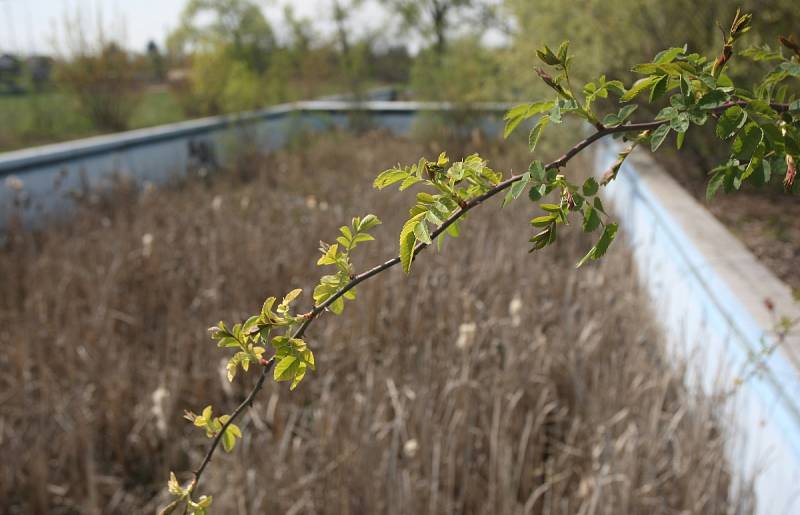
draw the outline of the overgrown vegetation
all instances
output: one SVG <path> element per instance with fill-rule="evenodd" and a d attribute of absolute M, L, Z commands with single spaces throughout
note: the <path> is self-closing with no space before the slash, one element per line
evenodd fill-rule
<path fill-rule="evenodd" d="M 534 228 L 531 253 L 553 245 L 571 218 L 579 220 L 585 233 L 600 232 L 600 236 L 576 266 L 604 257 L 616 236 L 617 224 L 611 221 L 598 194 L 599 188 L 614 181 L 623 163 L 637 145 L 647 144 L 655 153 L 673 130 L 679 150 L 690 127 L 716 120 L 716 136 L 730 142 L 730 157 L 713 171 L 706 190 L 709 199 L 719 190 L 736 191 L 747 181 L 771 182 L 774 170 L 788 192 L 793 189 L 797 172 L 796 159 L 800 157 L 800 100 L 785 82 L 800 77 L 800 46 L 790 38 L 779 39 L 789 53 L 767 47 L 746 50 L 743 54 L 757 61 L 778 61 L 766 76 L 736 86 L 727 72 L 737 41 L 750 30 L 751 15 L 736 11 L 729 29 L 723 29 L 723 45 L 715 59 L 709 59 L 683 46 L 662 50 L 649 62 L 632 67 L 642 77 L 627 88 L 621 80 L 608 80 L 604 74 L 576 90 L 570 78 L 572 56 L 566 41 L 555 50 L 545 46 L 536 51 L 539 60 L 551 69 L 536 68 L 537 75 L 556 94 L 553 99 L 519 105 L 507 113 L 506 137 L 524 121 L 539 115 L 529 134 L 528 145 L 533 153 L 548 124 L 561 124 L 566 116 L 594 126 L 595 131 L 566 150 L 562 156 L 549 162 L 535 158 L 525 172 L 505 178 L 476 153 L 453 163 L 443 151 L 434 161 L 421 158 L 416 165 L 392 167 L 378 175 L 373 184 L 378 190 L 396 184 L 400 190 L 422 187 L 399 234 L 399 255 L 358 273 L 352 265 L 350 254 L 357 244 L 375 239 L 366 231 L 382 223 L 373 215 L 353 219 L 351 227 L 342 226 L 336 244 L 321 243 L 319 265 L 336 265 L 337 274 L 323 276 L 314 290 L 314 308 L 306 312 L 292 310 L 290 304 L 302 291 L 291 290 L 273 313 L 276 297 L 268 297 L 259 313 L 229 327 L 222 322 L 208 330 L 221 348 L 235 347 L 238 351 L 227 361 L 228 379 L 232 381 L 239 366 L 246 372 L 251 364 L 262 367 L 258 378 L 243 401 L 221 423 L 215 419 L 215 429 L 206 431 L 212 443 L 185 487 L 172 474 L 168 489 L 175 499 L 161 511 L 166 515 L 180 508 L 196 514 L 205 514 L 212 498 L 197 493 L 200 480 L 221 441 L 230 453 L 241 431 L 233 422 L 252 404 L 270 373 L 276 382 L 291 381 L 292 391 L 310 370 L 316 370 L 316 360 L 305 335 L 310 326 L 328 311 L 341 315 L 345 300 L 354 300 L 357 286 L 399 264 L 407 274 L 415 258 L 435 242 L 440 249 L 446 236 L 457 237 L 468 212 L 504 192 L 504 207 L 526 193 L 534 203 L 551 194 L 557 201 L 539 204 L 544 214 L 529 221 Z M 600 139 L 614 134 L 630 142 L 599 182 L 591 176 L 581 183 L 563 172 L 570 161 Z M 647 91 L 650 104 L 669 99 L 653 121 L 629 123 L 638 106 L 631 101 Z M 620 108 L 603 115 L 594 104 L 611 96 L 619 98 Z"/>
<path fill-rule="evenodd" d="M 467 213 L 493 197 L 504 195 L 503 207 L 526 195 L 543 210 L 532 220 L 531 252 L 554 246 L 564 248 L 559 238 L 571 221 L 588 233 L 597 233 L 587 254 L 576 260 L 579 266 L 604 256 L 617 235 L 617 226 L 604 208 L 597 192 L 615 179 L 622 164 L 635 147 L 643 145 L 655 151 L 673 140 L 678 150 L 683 147 L 688 130 L 699 134 L 699 127 L 710 126 L 726 151 L 721 165 L 712 169 L 705 195 L 711 199 L 719 190 L 736 191 L 746 184 L 781 183 L 788 192 L 796 191 L 797 160 L 800 156 L 800 105 L 795 84 L 800 74 L 800 45 L 790 36 L 780 38 L 780 46 L 758 46 L 736 55 L 733 48 L 749 32 L 751 17 L 736 10 L 711 58 L 704 57 L 703 31 L 696 28 L 687 45 L 663 49 L 628 72 L 628 61 L 614 60 L 603 75 L 591 72 L 595 62 L 589 54 L 586 76 L 574 73 L 569 43 L 535 50 L 543 66 L 535 70 L 548 97 L 518 106 L 507 114 L 507 134 L 530 119 L 534 124 L 528 136 L 529 151 L 535 152 L 545 130 L 571 118 L 594 127 L 595 131 L 566 150 L 562 156 L 548 162 L 538 156 L 519 173 L 507 172 L 475 153 L 455 159 L 438 152 L 411 165 L 394 165 L 375 178 L 374 187 L 422 188 L 413 199 L 407 220 L 395 220 L 399 234 L 399 255 L 370 268 L 361 267 L 361 253 L 377 246 L 374 235 L 384 220 L 366 210 L 336 217 L 347 223 L 323 237 L 317 265 L 331 267 L 317 283 L 306 285 L 314 304 L 307 312 L 295 307 L 312 304 L 300 289 L 283 289 L 286 294 L 269 297 L 254 316 L 232 313 L 234 323 L 212 325 L 211 336 L 226 353 L 222 369 L 228 383 L 255 368 L 259 375 L 235 408 L 226 411 L 202 401 L 184 414 L 211 442 L 190 476 L 171 474 L 168 486 L 172 499 L 164 502 L 163 514 L 179 510 L 205 515 L 213 500 L 198 487 L 218 446 L 233 453 L 245 430 L 242 419 L 249 415 L 253 425 L 259 425 L 250 410 L 268 377 L 290 383 L 291 391 L 320 365 L 318 374 L 329 378 L 309 333 L 312 324 L 328 311 L 339 315 L 365 288 L 362 283 L 398 265 L 408 274 L 417 255 L 435 243 L 441 248 L 446 235 L 457 237 Z M 284 98 L 292 84 L 317 84 L 305 73 L 327 75 L 325 66 L 309 66 L 309 56 L 325 56 L 319 63 L 340 62 L 345 82 L 357 96 L 363 87 L 358 71 L 368 52 L 353 52 L 341 3 L 334 4 L 339 60 L 330 44 L 312 48 L 300 22 L 293 23 L 293 37 L 300 53 L 277 45 L 268 22 L 249 0 L 191 0 L 183 24 L 173 40 L 179 61 L 191 70 L 178 90 L 196 115 L 247 109 Z M 411 79 L 420 96 L 434 95 L 456 102 L 478 100 L 497 83 L 512 97 L 525 94 L 526 81 L 514 81 L 514 54 L 520 47 L 513 44 L 503 51 L 490 52 L 476 39 L 449 39 L 448 13 L 481 7 L 483 2 L 434 1 L 390 2 L 408 25 L 413 19 L 422 31 L 426 19 L 433 27 L 419 33 L 431 43 L 415 61 Z M 601 180 L 570 175 L 567 164 L 596 141 L 609 135 L 623 138 L 629 145 Z M 496 476 L 485 491 L 476 485 L 474 504 L 466 504 L 462 492 L 441 507 L 514 512 L 540 500 L 535 495 L 508 501 L 508 506 L 495 495 L 508 486 Z M 129 55 L 112 44 L 103 46 L 96 55 L 71 60 L 81 76 L 127 66 Z M 697 498 L 683 490 L 673 502 L 682 509 L 710 510 L 730 499 L 730 483 L 723 477 L 716 495 Z M 264 220 L 234 241 L 226 233 L 224 251 L 238 259 L 239 268 L 249 270 L 243 254 L 258 238 L 275 237 L 272 230 L 255 236 L 263 227 Z M 300 410 L 298 417 L 312 417 L 302 433 L 291 433 L 292 443 L 279 447 L 281 453 L 314 454 L 314 440 L 306 437 L 319 413 Z M 122 104 L 111 109 L 93 109 L 90 102 L 83 103 L 97 125 L 111 127 L 131 114 Z M 633 18 L 643 17 L 639 29 L 657 35 L 661 27 L 652 16 L 654 3 L 644 1 Z M 337 499 L 355 512 L 366 506 L 383 510 L 389 494 L 371 504 L 349 491 Z M 96 99 L 101 106 L 109 84 L 128 84 L 133 77 L 119 73 L 93 81 L 101 85 Z M 624 510 L 641 500 L 624 489 L 606 504 Z M 417 370 L 441 370 L 450 355 L 427 352 L 428 365 L 417 364 Z M 525 491 L 546 492 L 560 482 L 542 473 Z M 362 356 L 345 346 L 341 347 L 359 371 L 366 370 L 374 354 Z M 378 453 L 397 471 L 398 440 L 393 440 L 394 450 Z M 201 26 L 195 23 L 202 11 L 216 12 L 216 24 Z M 751 60 L 739 75 L 728 64 L 734 56 Z M 400 417 L 395 388 L 387 388 L 395 422 Z M 416 439 L 406 439 L 402 452 L 413 457 L 420 445 Z M 152 254 L 153 233 L 142 239 L 142 257 Z M 706 13 L 720 14 L 714 6 L 699 9 L 696 21 L 701 28 Z M 221 196 L 212 200 L 212 210 L 230 209 Z M 222 278 L 214 291 L 238 292 Z M 298 496 L 288 509 L 302 509 L 309 498 Z M 432 512 L 438 510 L 440 491 L 431 491 Z M 570 489 L 558 493 L 559 502 L 571 504 Z M 410 507 L 422 496 L 409 493 L 403 502 Z M 524 3 L 508 2 L 518 14 L 527 12 Z M 312 473 L 314 482 L 322 482 L 318 460 Z M 317 393 L 330 396 L 337 386 L 327 385 Z M 233 206 L 247 212 L 251 197 Z M 502 353 L 502 367 L 518 365 Z M 354 381 L 370 382 L 369 373 L 359 373 Z M 286 279 L 292 284 L 311 275 L 306 273 Z M 439 386 L 433 384 L 426 393 L 436 399 Z M 559 441 L 576 447 L 583 443 L 562 437 Z M 96 59 L 109 59 L 110 66 L 95 66 Z M 413 487 L 410 472 L 398 477 Z M 480 445 L 473 440 L 464 452 L 473 452 Z M 466 324 L 465 339 L 478 328 Z M 325 508 L 335 505 L 326 499 L 315 501 Z M 430 459 L 431 473 L 438 470 L 437 459 Z M 456 419 L 443 417 L 443 424 L 454 426 Z M 247 477 L 237 483 L 229 480 L 225 485 L 246 485 Z M 432 298 L 434 310 L 446 299 Z M 187 328 L 178 324 L 167 337 Z M 695 462 L 692 467 L 704 474 L 708 471 Z M 88 498 L 97 499 L 96 490 L 87 490 Z M 381 334 L 367 318 L 372 334 Z M 635 482 L 627 475 L 623 489 Z M 449 62 L 453 66 L 448 75 L 442 72 Z M 237 502 L 249 502 L 251 497 L 239 496 Z M 184 237 L 172 232 L 173 243 Z M 577 408 L 573 406 L 568 418 L 571 422 Z M 24 246 L 25 236 L 12 244 Z M 503 470 L 514 469 L 513 458 Z M 489 474 L 500 474 L 499 469 L 489 468 Z M 520 474 L 515 489 L 523 488 Z M 576 498 L 577 506 L 591 506 Z M 140 214 L 131 208 L 124 215 Z M 482 318 L 475 324 L 491 325 Z M 17 286 L 25 297 L 25 285 Z M 552 456 L 549 450 L 543 468 Z M 407 309 L 420 307 L 415 301 Z M 491 382 L 492 374 L 481 378 Z M 634 511 L 646 509 L 636 504 Z"/>
<path fill-rule="evenodd" d="M 315 327 L 312 333 L 318 370 L 296 390 L 272 388 L 235 422 L 246 435 L 231 455 L 217 455 L 203 482 L 216 512 L 415 513 L 572 513 L 598 506 L 616 513 L 751 513 L 746 487 L 737 494 L 722 452 L 727 434 L 718 403 L 689 394 L 682 386 L 680 365 L 665 363 L 660 340 L 633 278 L 624 247 L 615 248 L 613 259 L 577 272 L 573 266 L 589 241 L 577 232 L 559 240 L 553 252 L 529 255 L 521 242 L 527 227 L 526 206 L 518 202 L 503 211 L 490 210 L 464 223 L 464 235 L 407 277 L 399 269 L 361 287 L 347 314 Z M 0 256 L 0 391 L 0 441 L 10 457 L 0 468 L 0 492 L 7 513 L 150 513 L 167 502 L 164 480 L 173 469 L 181 481 L 205 451 L 206 434 L 180 416 L 187 407 L 199 414 L 212 403 L 214 418 L 239 401 L 254 371 L 229 384 L 225 363 L 203 328 L 219 317 L 241 319 L 261 305 L 264 290 L 307 289 L 296 302 L 309 303 L 319 255 L 314 242 L 331 237 L 348 214 L 374 210 L 387 228 L 357 250 L 356 267 L 393 253 L 407 203 L 400 197 L 371 189 L 372 171 L 447 147 L 456 160 L 478 150 L 500 169 L 524 169 L 529 155 L 525 144 L 431 142 L 425 145 L 369 133 L 360 137 L 337 135 L 314 140 L 302 149 L 249 160 L 242 171 L 159 191 L 122 185 L 116 194 L 85 207 L 69 224 L 11 235 Z M 587 167 L 579 161 L 568 173 L 580 175 Z"/>

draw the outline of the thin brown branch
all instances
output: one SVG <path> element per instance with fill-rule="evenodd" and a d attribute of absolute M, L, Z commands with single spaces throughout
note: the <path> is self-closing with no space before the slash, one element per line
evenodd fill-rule
<path fill-rule="evenodd" d="M 203 472 L 209 463 L 225 432 L 230 425 L 236 420 L 246 407 L 251 405 L 255 397 L 261 389 L 269 372 L 274 364 L 274 358 L 270 358 L 262 367 L 261 373 L 257 382 L 246 398 L 237 407 L 230 416 L 230 417 L 222 426 L 220 430 L 213 438 L 211 445 L 198 468 L 195 470 L 191 488 L 193 491 L 195 489 Z"/>
<path fill-rule="evenodd" d="M 610 134 L 639 132 L 652 130 L 670 121 L 666 120 L 657 120 L 649 122 L 626 124 L 614 127 L 603 127 L 574 145 L 560 157 L 545 165 L 546 170 L 563 168 L 571 159 L 598 140 Z M 308 328 L 331 304 L 361 283 L 393 267 L 401 262 L 400 257 L 394 257 L 354 277 L 336 293 L 305 315 L 305 319 L 293 335 L 293 338 L 302 338 Z M 196 487 L 203 472 L 210 461 L 219 443 L 226 428 L 238 418 L 245 408 L 250 404 L 261 389 L 270 369 L 275 364 L 272 357 L 262 367 L 262 371 L 256 384 L 245 399 L 234 411 L 219 433 L 215 436 L 209 449 L 199 467 L 194 473 L 192 488 Z M 440 235 L 469 211 L 508 188 L 522 178 L 521 174 L 512 176 L 496 185 L 482 194 L 467 201 L 438 228 L 430 234 L 432 240 Z M 709 111 L 718 112 L 737 105 L 746 105 L 747 101 L 737 100 L 720 105 Z M 420 243 L 415 249 L 411 259 L 414 260 L 421 251 L 431 245 Z M 772 108 L 779 112 L 787 111 L 788 106 L 784 104 L 771 104 Z"/>

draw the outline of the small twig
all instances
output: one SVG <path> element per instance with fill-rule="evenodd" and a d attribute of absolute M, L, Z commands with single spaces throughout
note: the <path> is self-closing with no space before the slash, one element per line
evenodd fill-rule
<path fill-rule="evenodd" d="M 248 395 L 233 412 L 213 439 L 211 445 L 199 467 L 195 470 L 193 480 L 190 486 L 191 491 L 195 489 L 203 472 L 210 461 L 226 430 L 239 416 L 245 408 L 251 405 L 255 397 L 261 389 L 269 372 L 274 364 L 274 357 L 266 361 L 262 368 L 258 381 Z"/>

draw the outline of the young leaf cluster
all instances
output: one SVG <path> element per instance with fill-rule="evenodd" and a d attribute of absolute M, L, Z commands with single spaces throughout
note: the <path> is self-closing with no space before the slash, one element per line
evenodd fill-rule
<path fill-rule="evenodd" d="M 540 161 L 534 161 L 531 166 L 531 179 L 524 177 L 517 184 L 530 182 L 529 198 L 535 201 L 555 190 L 559 191 L 559 203 L 543 203 L 539 206 L 546 214 L 534 218 L 529 222 L 538 232 L 529 240 L 532 245 L 531 252 L 544 248 L 555 242 L 559 225 L 568 225 L 570 213 L 577 212 L 582 219 L 581 226 L 584 232 L 590 233 L 602 227 L 603 231 L 598 241 L 579 262 L 579 267 L 589 259 L 596 260 L 603 256 L 616 235 L 617 225 L 606 221 L 607 217 L 602 201 L 598 195 L 599 185 L 593 177 L 587 178 L 581 186 L 572 183 L 556 169 L 546 170 Z"/>
<path fill-rule="evenodd" d="M 279 336 L 274 338 L 272 342 L 275 349 L 275 358 L 277 362 L 273 374 L 274 380 L 279 382 L 284 381 L 291 381 L 290 389 L 294 390 L 304 377 L 308 369 L 315 370 L 315 361 L 313 353 L 302 339 L 285 336 Z"/>
<path fill-rule="evenodd" d="M 207 438 L 213 438 L 222 432 L 221 442 L 225 451 L 232 452 L 236 443 L 236 438 L 241 438 L 242 434 L 240 428 L 232 423 L 227 424 L 230 419 L 230 415 L 224 415 L 217 417 L 213 416 L 212 406 L 208 405 L 203 409 L 202 414 L 198 415 L 190 411 L 185 412 L 184 417 L 191 422 L 197 427 L 205 429 Z"/>
<path fill-rule="evenodd" d="M 689 53 L 685 47 L 669 49 L 657 55 L 654 61 L 633 67 L 633 71 L 645 75 L 621 99 L 629 101 L 648 89 L 650 103 L 667 96 L 669 105 L 661 109 L 655 120 L 665 122 L 647 134 L 651 149 L 656 152 L 673 131 L 676 135 L 676 146 L 681 149 L 687 132 L 692 125 L 702 126 L 714 119 L 716 136 L 730 145 L 729 158 L 711 172 L 706 195 L 710 198 L 722 187 L 726 192 L 739 189 L 745 181 L 754 179 L 758 184 L 766 184 L 775 176 L 782 176 L 787 190 L 792 190 L 796 173 L 796 161 L 800 152 L 800 103 L 797 99 L 796 82 L 793 88 L 787 81 L 800 78 L 800 55 L 792 49 L 793 41 L 783 38 L 782 43 L 793 52 L 787 57 L 780 51 L 774 51 L 767 46 L 758 47 L 744 51 L 742 55 L 758 61 L 772 62 L 779 61 L 761 80 L 751 87 L 737 86 L 725 70 L 733 55 L 733 45 L 740 36 L 750 29 L 751 16 L 737 13 L 729 31 L 725 33 L 723 50 L 713 63 L 696 53 Z"/>
<path fill-rule="evenodd" d="M 404 272 L 409 272 L 418 244 L 428 245 L 432 243 L 431 233 L 460 211 L 470 200 L 490 190 L 502 180 L 502 175 L 488 167 L 487 162 L 476 153 L 452 164 L 445 153 L 441 153 L 436 161 L 429 161 L 423 158 L 417 164 L 409 166 L 398 166 L 380 173 L 374 182 L 374 188 L 383 189 L 393 184 L 400 183 L 400 192 L 414 185 L 427 187 L 427 191 L 419 192 L 416 197 L 416 204 L 409 210 L 410 217 L 403 226 L 400 235 L 400 258 Z M 459 235 L 459 221 L 447 227 L 446 233 L 454 237 Z M 444 231 L 437 240 L 439 247 L 444 239 Z"/>
<path fill-rule="evenodd" d="M 351 227 L 341 225 L 340 230 L 341 235 L 336 239 L 337 243 L 331 244 L 321 242 L 320 251 L 322 255 L 317 262 L 317 266 L 332 266 L 336 267 L 336 274 L 324 275 L 314 290 L 313 295 L 316 306 L 320 306 L 334 296 L 347 285 L 355 274 L 354 268 L 350 258 L 351 252 L 361 243 L 374 240 L 368 231 L 382 223 L 374 214 L 368 214 L 362 218 L 356 217 L 352 219 Z M 328 307 L 333 313 L 338 315 L 343 311 L 345 300 L 355 300 L 356 296 L 355 288 L 351 288 L 342 295 L 336 298 Z"/>
<path fill-rule="evenodd" d="M 721 187 L 728 191 L 739 189 L 744 181 L 754 177 L 760 183 L 768 183 L 773 176 L 781 176 L 788 191 L 795 183 L 797 158 L 800 154 L 800 100 L 786 81 L 800 77 L 800 46 L 789 38 L 781 38 L 782 45 L 790 50 L 789 56 L 765 46 L 742 52 L 746 57 L 772 63 L 772 68 L 759 83 L 749 89 L 735 84 L 725 70 L 733 55 L 734 43 L 750 29 L 751 16 L 737 12 L 729 30 L 724 33 L 722 51 L 717 59 L 710 61 L 700 54 L 690 52 L 686 46 L 669 48 L 657 54 L 652 61 L 634 66 L 631 70 L 643 76 L 627 89 L 622 82 L 601 77 L 583 86 L 582 97 L 570 85 L 568 43 L 563 43 L 556 52 L 545 46 L 536 53 L 545 65 L 555 68 L 555 76 L 542 69 L 536 70 L 540 77 L 556 94 L 556 99 L 518 105 L 506 114 L 506 137 L 526 119 L 538 116 L 529 135 L 530 149 L 534 150 L 546 127 L 552 123 L 560 123 L 565 115 L 575 116 L 595 125 L 599 134 L 612 133 L 624 136 L 632 143 L 621 152 L 601 181 L 603 187 L 615 179 L 623 163 L 637 145 L 648 144 L 652 151 L 658 150 L 672 132 L 676 135 L 676 145 L 680 150 L 691 125 L 702 126 L 713 120 L 716 124 L 716 135 L 730 143 L 730 158 L 712 171 L 708 187 L 709 198 Z M 517 198 L 529 187 L 529 198 L 535 201 L 554 190 L 560 192 L 558 204 L 541 204 L 545 213 L 530 222 L 539 230 L 531 240 L 535 251 L 555 242 L 558 225 L 568 223 L 569 212 L 579 210 L 583 218 L 582 227 L 589 232 L 602 225 L 603 231 L 597 243 L 580 262 L 601 257 L 615 237 L 617 225 L 604 223 L 602 206 L 598 197 L 587 203 L 586 192 L 575 187 L 554 170 L 544 170 L 540 162 L 534 160 L 529 170 L 514 183 L 506 195 L 504 205 Z M 641 129 L 635 124 L 626 130 L 643 94 L 650 103 L 666 103 L 654 120 Z M 592 109 L 596 99 L 608 99 L 610 93 L 619 97 L 620 108 L 601 117 Z"/>
<path fill-rule="evenodd" d="M 232 383 L 240 366 L 246 373 L 251 363 L 259 363 L 266 350 L 264 346 L 259 344 L 258 325 L 259 317 L 252 317 L 243 323 L 238 323 L 229 329 L 222 320 L 218 325 L 209 329 L 212 339 L 216 340 L 219 348 L 234 348 L 238 350 L 229 360 L 226 366 L 227 378 Z"/>
<path fill-rule="evenodd" d="M 192 491 L 194 487 L 194 482 L 187 487 L 182 487 L 174 473 L 170 471 L 170 478 L 168 482 L 168 491 L 175 498 L 172 502 L 159 512 L 159 515 L 170 515 L 174 513 L 187 513 L 193 515 L 209 515 L 208 510 L 212 502 L 212 496 L 200 496 L 196 502 L 192 498 Z M 181 512 L 176 511 L 181 507 L 185 509 Z"/>

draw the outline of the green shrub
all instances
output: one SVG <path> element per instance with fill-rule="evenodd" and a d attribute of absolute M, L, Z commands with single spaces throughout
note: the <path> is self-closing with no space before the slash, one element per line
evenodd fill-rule
<path fill-rule="evenodd" d="M 117 131 L 126 129 L 131 116 L 142 97 L 143 85 L 139 73 L 139 62 L 117 44 L 112 42 L 106 42 L 101 39 L 96 49 L 82 43 L 79 53 L 70 59 L 58 62 L 56 68 L 56 82 L 76 97 L 82 110 L 98 129 L 104 130 Z"/>

